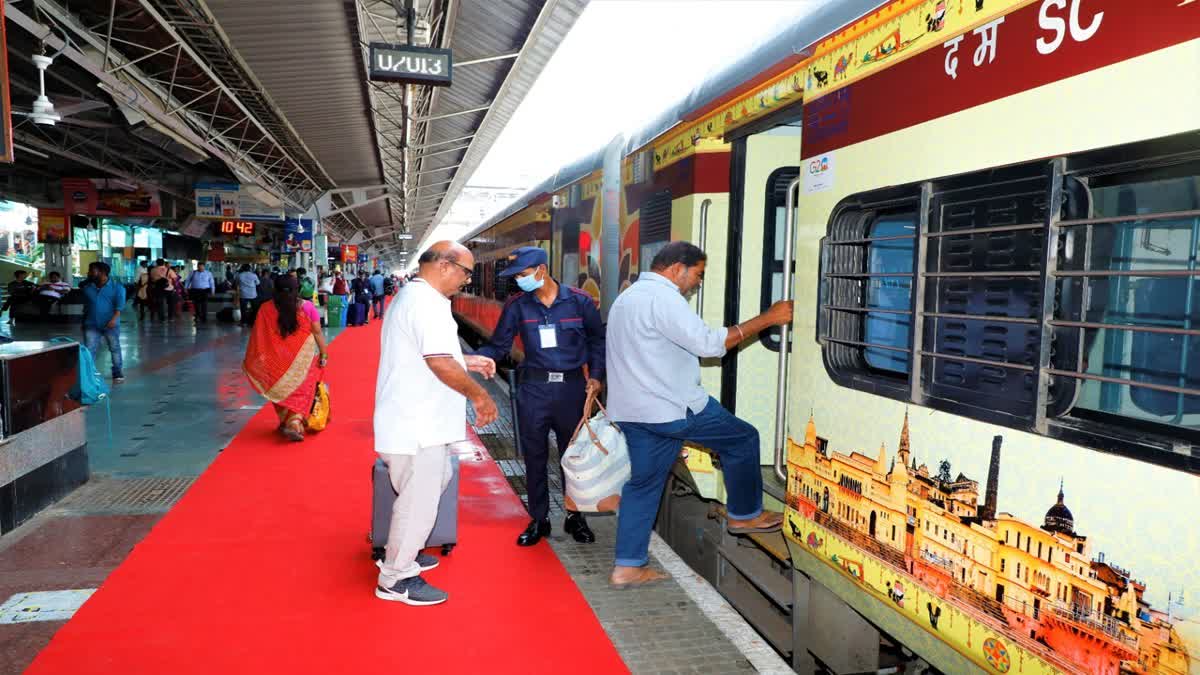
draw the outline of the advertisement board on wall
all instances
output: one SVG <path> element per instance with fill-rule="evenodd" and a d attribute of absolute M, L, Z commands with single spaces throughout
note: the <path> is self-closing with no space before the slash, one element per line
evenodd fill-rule
<path fill-rule="evenodd" d="M 64 213 L 68 216 L 75 214 L 106 216 L 158 217 L 162 215 L 161 204 L 158 192 L 140 184 L 122 180 L 110 179 L 64 178 L 62 184 L 64 199 Z"/>
<path fill-rule="evenodd" d="M 267 205 L 256 199 L 246 187 L 236 183 L 197 183 L 194 187 L 196 216 L 200 218 L 231 219 L 277 222 L 283 221 L 283 213 L 281 208 Z"/>
<path fill-rule="evenodd" d="M 291 252 L 312 252 L 313 224 L 312 218 L 287 218 L 284 224 L 285 237 L 284 250 Z"/>
<path fill-rule="evenodd" d="M 207 183 L 199 183 L 194 186 L 195 200 L 195 213 L 197 217 L 206 218 L 237 218 L 240 210 L 239 205 L 239 185 L 235 184 Z"/>
<path fill-rule="evenodd" d="M 347 244 L 341 247 L 341 261 L 348 263 L 356 262 L 358 259 L 358 249 L 357 245 Z"/>
<path fill-rule="evenodd" d="M 38 234 L 37 241 L 41 243 L 70 243 L 70 228 L 63 209 L 38 209 Z"/>

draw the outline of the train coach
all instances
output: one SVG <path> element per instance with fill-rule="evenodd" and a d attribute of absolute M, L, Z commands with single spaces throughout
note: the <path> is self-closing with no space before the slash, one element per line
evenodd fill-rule
<path fill-rule="evenodd" d="M 465 328 L 486 337 L 512 289 L 498 277 L 514 247 L 532 245 L 548 250 L 553 276 L 592 295 L 603 313 L 667 241 L 691 240 L 708 254 L 707 279 L 694 307 L 709 324 L 738 324 L 783 297 L 796 300 L 792 327 L 764 334 L 702 370 L 711 394 L 760 430 L 768 502 L 787 512 L 783 536 L 734 540 L 718 527 L 723 491 L 719 458 L 698 449 L 676 468 L 656 527 L 666 540 L 800 670 L 864 672 L 918 657 L 943 672 L 1046 673 L 1200 673 L 1200 400 L 1200 87 L 1200 2 L 1110 0 L 895 0 L 827 3 L 708 80 L 652 122 L 560 171 L 464 238 L 478 261 L 472 285 L 453 304 Z"/>

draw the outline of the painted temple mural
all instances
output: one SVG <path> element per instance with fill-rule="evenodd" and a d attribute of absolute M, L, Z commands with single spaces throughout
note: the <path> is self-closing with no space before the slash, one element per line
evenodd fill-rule
<path fill-rule="evenodd" d="M 1082 501 L 1125 500 L 1127 490 L 1121 484 L 1096 484 L 1085 464 L 1076 467 L 1078 473 L 1052 477 L 1022 452 L 1020 465 L 1005 457 L 1004 437 L 996 436 L 968 456 L 976 458 L 969 474 L 958 470 L 934 448 L 916 447 L 906 412 L 894 455 L 883 445 L 873 457 L 858 451 L 844 453 L 819 436 L 817 420 L 809 419 L 803 444 L 789 443 L 786 535 L 819 560 L 849 578 L 858 587 L 990 672 L 1035 673 L 1074 672 L 1187 674 L 1200 670 L 1200 598 L 1191 595 L 1197 588 L 1196 527 L 1197 483 L 1191 481 L 1192 494 L 1175 495 L 1176 512 L 1139 511 L 1138 499 L 1126 506 L 1126 519 L 1098 519 L 1071 506 Z M 1005 497 L 1024 483 L 1044 484 L 1055 479 L 1057 494 L 1049 491 L 1037 505 Z"/>

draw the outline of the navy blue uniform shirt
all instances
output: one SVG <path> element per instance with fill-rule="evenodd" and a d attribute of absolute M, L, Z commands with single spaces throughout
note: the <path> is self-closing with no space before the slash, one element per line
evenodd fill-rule
<path fill-rule="evenodd" d="M 504 307 L 490 341 L 475 352 L 498 361 L 509 354 L 515 336 L 520 335 L 524 347 L 524 360 L 521 367 L 556 372 L 571 371 L 588 364 L 590 377 L 601 381 L 604 377 L 605 333 L 600 315 L 591 296 L 580 290 L 560 284 L 558 294 L 551 306 L 547 307 L 537 298 L 536 293 L 521 293 L 510 298 Z M 555 325 L 557 346 L 549 349 L 541 348 L 539 326 Z"/>

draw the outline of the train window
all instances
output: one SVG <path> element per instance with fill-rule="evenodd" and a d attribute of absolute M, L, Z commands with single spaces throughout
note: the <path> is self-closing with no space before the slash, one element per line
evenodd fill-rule
<path fill-rule="evenodd" d="M 907 373 L 909 360 L 907 351 L 899 351 L 910 344 L 911 318 L 908 312 L 912 301 L 912 276 L 889 276 L 894 273 L 912 275 L 914 238 L 917 218 L 915 213 L 876 217 L 869 230 L 869 238 L 876 239 L 867 249 L 867 273 L 888 275 L 868 278 L 865 306 L 869 311 L 863 314 L 865 342 L 891 348 L 869 347 L 864 348 L 864 359 L 872 368 L 900 373 Z"/>
<path fill-rule="evenodd" d="M 761 311 L 765 311 L 773 303 L 783 298 L 784 260 L 784 248 L 786 193 L 788 185 L 799 175 L 799 167 L 782 167 L 771 173 L 766 182 L 766 195 L 763 228 L 763 249 L 761 295 Z M 777 326 L 760 332 L 759 341 L 771 351 L 779 351 L 780 331 Z"/>
<path fill-rule="evenodd" d="M 655 193 L 646 199 L 640 207 L 639 246 L 639 271 L 648 271 L 654 256 L 671 241 L 671 217 L 672 199 L 670 190 L 666 189 Z"/>
<path fill-rule="evenodd" d="M 1197 248 L 1200 244 L 1200 180 L 1195 175 L 1148 181 L 1106 179 L 1091 189 L 1093 211 L 1091 221 L 1072 228 L 1067 238 L 1068 272 L 1109 272 L 1112 276 L 1070 277 L 1067 319 L 1082 319 L 1083 327 L 1066 327 L 1082 344 L 1081 372 L 1096 378 L 1084 381 L 1077 406 L 1100 413 L 1196 430 L 1200 428 L 1200 394 L 1184 392 L 1200 390 L 1200 289 L 1200 279 L 1190 274 L 1199 270 Z M 1123 384 L 1120 380 L 1149 385 Z"/>
<path fill-rule="evenodd" d="M 827 371 L 837 384 L 1200 473 L 1200 308 L 1200 163 L 1156 158 L 1154 147 L 1131 146 L 854 195 L 835 208 L 821 249 L 817 334 Z"/>
<path fill-rule="evenodd" d="M 908 398 L 909 357 L 911 349 L 911 329 L 914 241 L 921 226 L 919 210 L 920 188 L 900 188 L 845 200 L 830 221 L 829 235 L 822 241 L 818 338 L 822 345 L 826 368 L 835 381 L 842 385 L 896 398 Z"/>

